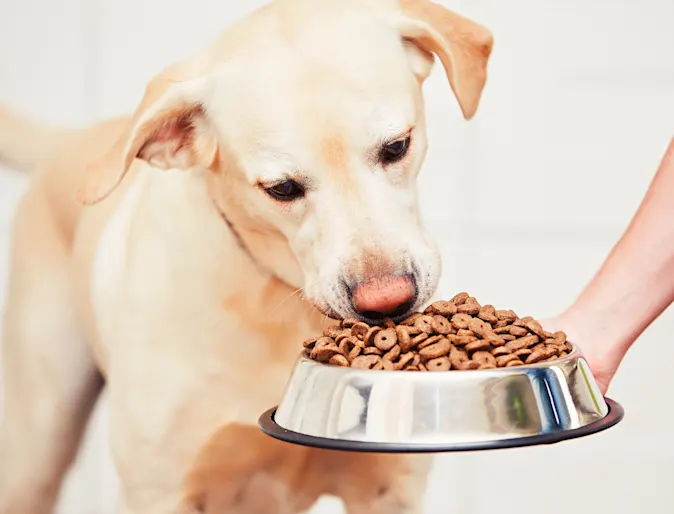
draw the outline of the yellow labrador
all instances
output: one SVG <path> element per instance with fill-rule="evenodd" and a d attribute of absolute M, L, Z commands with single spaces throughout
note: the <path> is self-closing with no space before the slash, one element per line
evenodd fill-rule
<path fill-rule="evenodd" d="M 349 514 L 418 513 L 430 462 L 422 457 L 333 453 L 282 444 L 262 435 L 255 426 L 258 414 L 277 403 L 303 339 L 318 332 L 326 317 L 357 316 L 367 321 L 405 315 L 429 302 L 441 270 L 439 254 L 419 221 L 415 181 L 427 147 L 421 86 L 433 66 L 433 53 L 440 59 L 465 118 L 474 116 L 484 84 L 493 38 L 488 30 L 428 0 L 278 0 L 232 26 L 216 43 L 186 61 L 170 67 L 151 81 L 133 117 L 109 121 L 79 132 L 41 127 L 0 110 L 0 153 L 6 161 L 36 172 L 31 186 L 20 205 L 13 241 L 12 268 L 4 330 L 4 357 L 7 399 L 0 439 L 0 511 L 4 514 L 48 513 L 53 508 L 64 473 L 74 458 L 89 412 L 104 383 L 109 389 L 112 454 L 122 483 L 121 511 L 138 514 L 195 512 L 269 514 L 305 512 L 323 493 L 342 497 Z"/>

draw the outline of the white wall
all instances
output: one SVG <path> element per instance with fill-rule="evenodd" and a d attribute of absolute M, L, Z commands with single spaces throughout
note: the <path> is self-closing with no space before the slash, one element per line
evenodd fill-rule
<path fill-rule="evenodd" d="M 430 148 L 421 184 L 425 215 L 443 250 L 445 263 L 442 291 L 465 289 L 490 302 L 541 317 L 553 314 L 568 304 L 594 272 L 633 214 L 673 133 L 674 107 L 674 3 L 670 0 L 454 0 L 451 7 L 490 26 L 496 38 L 488 85 L 478 118 L 463 123 L 439 66 L 426 87 Z M 610 432 L 552 447 L 439 457 L 428 493 L 426 514 L 547 513 L 674 513 L 674 444 L 674 406 L 668 392 L 674 388 L 672 332 L 674 317 L 670 311 L 657 320 L 629 355 L 609 393 L 626 406 L 626 420 Z M 0 101 L 44 120 L 78 124 L 133 109 L 147 80 L 166 64 L 207 43 L 231 21 L 258 6 L 262 0 L 239 2 L 232 0 L 24 0 L 0 2 Z M 69 514 L 114 513 L 116 480 L 107 456 L 104 400 L 98 409 L 79 463 L 71 474 L 60 511 Z M 25 177 L 0 170 L 0 290 L 6 285 L 8 236 L 14 206 L 25 185 Z"/>

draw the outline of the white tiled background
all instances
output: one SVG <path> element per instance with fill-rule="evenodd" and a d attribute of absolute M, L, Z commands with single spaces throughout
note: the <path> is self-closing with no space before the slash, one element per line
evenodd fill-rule
<path fill-rule="evenodd" d="M 446 5 L 491 27 L 496 39 L 488 84 L 478 117 L 469 123 L 463 122 L 438 65 L 426 88 L 430 149 L 420 185 L 426 219 L 443 247 L 445 270 L 442 291 L 465 289 L 492 303 L 542 317 L 564 308 L 593 274 L 633 214 L 674 131 L 674 2 L 670 0 L 456 0 Z M 673 390 L 674 316 L 667 312 L 645 334 L 627 358 L 609 393 L 626 406 L 626 421 L 607 433 L 553 447 L 439 457 L 428 492 L 426 514 L 546 513 L 674 513 L 674 401 L 669 391 Z M 133 110 L 148 79 L 165 65 L 206 44 L 235 19 L 257 7 L 262 0 L 58 0 L 0 1 L 0 101 L 45 121 L 80 124 Z M 107 456 L 104 397 L 91 425 L 85 449 L 70 476 L 59 509 L 65 514 L 106 514 L 114 512 L 116 479 Z M 6 286 L 8 235 L 14 207 L 26 184 L 26 178 L 0 169 L 0 290 Z"/>

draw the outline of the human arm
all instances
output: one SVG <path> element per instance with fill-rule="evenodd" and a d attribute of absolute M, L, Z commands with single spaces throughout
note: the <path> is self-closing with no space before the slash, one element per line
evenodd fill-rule
<path fill-rule="evenodd" d="M 674 300 L 674 138 L 668 147 L 643 201 L 628 227 L 599 270 L 572 306 L 560 315 L 548 321 L 544 326 L 564 330 L 571 341 L 577 344 L 585 355 L 601 389 L 605 392 L 623 358 L 631 346 L 640 335 Z"/>

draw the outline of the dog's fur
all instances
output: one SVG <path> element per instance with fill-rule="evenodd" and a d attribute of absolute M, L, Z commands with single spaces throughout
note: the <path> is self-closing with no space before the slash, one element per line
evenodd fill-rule
<path fill-rule="evenodd" d="M 16 219 L 4 337 L 6 408 L 0 436 L 0 513 L 39 514 L 52 510 L 64 473 L 74 458 L 89 413 L 104 383 L 109 391 L 112 454 L 122 483 L 122 511 L 139 514 L 191 512 L 265 514 L 303 512 L 322 494 L 341 496 L 350 514 L 418 513 L 430 461 L 420 457 L 329 452 L 283 444 L 261 434 L 255 426 L 258 415 L 278 401 L 303 339 L 319 332 L 328 314 L 337 317 L 358 315 L 349 300 L 349 286 L 408 274 L 418 285 L 413 309 L 427 304 L 438 282 L 441 261 L 419 220 L 415 182 L 426 148 L 421 86 L 438 55 L 466 119 L 474 116 L 484 84 L 493 39 L 486 29 L 427 0 L 277 0 L 231 27 L 217 43 L 185 62 L 170 67 L 152 81 L 133 117 L 108 121 L 82 131 L 40 127 L 0 109 L 0 157 L 19 168 L 36 169 L 32 184 L 20 205 Z M 385 167 L 376 159 L 382 143 L 410 132 L 411 148 L 404 160 Z M 306 196 L 293 202 L 277 202 L 264 188 L 292 176 L 306 187 Z"/>

